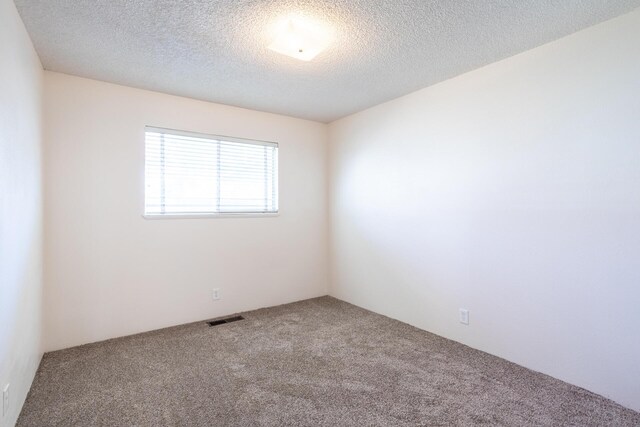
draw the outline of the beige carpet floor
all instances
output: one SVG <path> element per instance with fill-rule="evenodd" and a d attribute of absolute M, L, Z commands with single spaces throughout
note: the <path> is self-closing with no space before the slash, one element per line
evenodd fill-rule
<path fill-rule="evenodd" d="M 18 422 L 18 426 L 462 426 L 470 425 L 546 426 L 640 426 L 640 415 L 598 395 L 473 349 L 329 297 L 323 297 L 302 302 L 244 313 L 245 320 L 213 327 L 202 322 L 126 337 L 45 354 Z"/>

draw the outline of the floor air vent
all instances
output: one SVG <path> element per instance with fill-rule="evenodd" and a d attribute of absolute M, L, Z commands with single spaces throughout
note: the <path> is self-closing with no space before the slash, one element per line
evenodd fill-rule
<path fill-rule="evenodd" d="M 223 324 L 239 321 L 245 319 L 241 316 L 235 316 L 227 318 L 209 321 L 206 323 L 210 326 L 217 326 Z"/>

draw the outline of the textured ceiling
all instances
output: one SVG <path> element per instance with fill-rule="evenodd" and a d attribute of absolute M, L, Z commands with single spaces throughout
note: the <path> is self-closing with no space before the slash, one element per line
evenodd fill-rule
<path fill-rule="evenodd" d="M 639 0 L 298 0 L 14 0 L 46 69 L 121 84 L 199 99 L 327 122 L 537 46 L 640 7 Z M 302 62 L 268 50 L 276 23 L 293 13 L 331 26 L 334 42 L 311 62 Z"/>

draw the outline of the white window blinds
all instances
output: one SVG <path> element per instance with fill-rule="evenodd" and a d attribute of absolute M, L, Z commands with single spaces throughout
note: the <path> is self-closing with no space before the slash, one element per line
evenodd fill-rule
<path fill-rule="evenodd" d="M 147 127 L 145 131 L 145 215 L 211 214 L 232 213 L 274 213 L 278 211 L 278 145 L 274 143 L 205 135 L 186 132 Z"/>

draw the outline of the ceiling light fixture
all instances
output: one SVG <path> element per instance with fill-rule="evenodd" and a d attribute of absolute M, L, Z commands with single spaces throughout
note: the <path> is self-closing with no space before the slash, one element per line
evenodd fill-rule
<path fill-rule="evenodd" d="M 290 19 L 286 21 L 281 25 L 273 42 L 268 46 L 270 50 L 304 61 L 310 61 L 326 48 L 330 40 L 329 32 L 324 30 L 321 26 L 308 21 Z"/>

